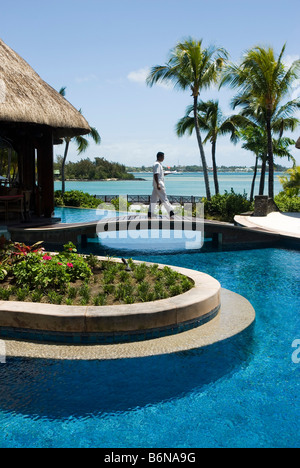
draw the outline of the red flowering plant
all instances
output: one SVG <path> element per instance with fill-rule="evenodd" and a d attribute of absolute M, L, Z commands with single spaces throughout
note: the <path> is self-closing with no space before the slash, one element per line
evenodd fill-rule
<path fill-rule="evenodd" d="M 68 273 L 70 275 L 71 281 L 75 281 L 76 279 L 85 280 L 89 279 L 92 275 L 92 271 L 90 267 L 84 257 L 78 255 L 77 250 L 75 246 L 72 242 L 68 242 L 70 243 L 64 245 L 63 251 L 58 254 L 57 258 L 59 262 L 66 264 Z"/>
<path fill-rule="evenodd" d="M 63 291 L 67 288 L 70 282 L 74 282 L 78 279 L 84 281 L 89 279 L 92 275 L 92 271 L 85 259 L 76 253 L 76 249 L 74 245 L 69 243 L 64 248 L 63 252 L 56 254 L 47 253 L 44 249 L 40 247 L 40 242 L 30 247 L 23 244 L 14 244 L 11 255 L 13 261 L 11 265 L 11 272 L 15 280 L 17 285 L 25 285 L 32 289 L 38 289 L 42 290 L 51 289 Z M 2 278 L 0 265 L 0 281 Z"/>
<path fill-rule="evenodd" d="M 69 243 L 64 246 L 64 251 L 54 255 L 50 255 L 49 253 L 44 254 L 42 258 L 42 268 L 35 278 L 38 285 L 42 286 L 42 288 L 53 288 L 57 290 L 65 290 L 69 283 L 78 280 L 87 280 L 92 276 L 92 271 L 86 261 L 82 256 L 78 255 L 75 246 L 71 243 Z"/>
<path fill-rule="evenodd" d="M 12 264 L 22 260 L 30 253 L 42 254 L 46 250 L 41 246 L 43 243 L 43 241 L 39 241 L 31 246 L 29 246 L 23 243 L 15 242 L 10 241 L 12 240 L 7 240 L 4 236 L 0 236 L 0 261 L 12 265 Z"/>
<path fill-rule="evenodd" d="M 12 270 L 14 265 L 23 260 L 28 255 L 32 253 L 39 255 L 44 252 L 44 248 L 41 247 L 42 241 L 38 242 L 31 246 L 29 246 L 23 243 L 8 241 L 4 236 L 0 236 L 0 281 L 4 280 L 8 274 L 10 274 Z"/>

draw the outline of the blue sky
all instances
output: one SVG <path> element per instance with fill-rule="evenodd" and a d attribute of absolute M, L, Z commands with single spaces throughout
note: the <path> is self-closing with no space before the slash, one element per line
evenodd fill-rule
<path fill-rule="evenodd" d="M 212 44 L 226 48 L 232 61 L 239 61 L 244 51 L 256 45 L 271 45 L 278 54 L 286 42 L 286 60 L 290 61 L 300 58 L 299 0 L 254 0 L 250 1 L 230 0 L 217 0 L 210 2 L 206 0 L 53 0 L 49 1 L 27 0 L 15 0 L 11 2 L 3 2 L 1 10 L 1 38 L 27 61 L 43 79 L 56 89 L 66 86 L 66 97 L 76 108 L 80 108 L 90 124 L 97 128 L 102 138 L 101 146 L 91 145 L 84 157 L 101 157 L 128 165 L 151 165 L 158 150 L 166 153 L 166 164 L 200 164 L 198 147 L 194 137 L 177 138 L 174 131 L 175 124 L 184 115 L 186 107 L 191 103 L 190 93 L 175 91 L 162 86 L 146 87 L 144 79 L 150 66 L 165 63 L 169 51 L 179 41 L 189 36 L 203 40 L 204 47 Z M 231 144 L 228 138 L 221 138 L 218 145 L 217 157 L 219 165 L 254 165 L 254 158 L 251 153 Z M 215 89 L 202 94 L 201 99 L 218 98 L 224 114 L 231 114 L 230 101 L 234 93 L 227 88 L 219 92 Z M 69 160 L 78 160 L 73 144 L 69 156 Z M 207 164 L 211 165 L 210 146 L 206 145 Z M 293 149 L 293 154 L 300 163 L 300 150 Z M 63 153 L 63 147 L 55 147 L 56 155 Z M 300 95 L 300 86 L 292 91 L 294 96 Z M 300 129 L 292 137 L 300 137 Z M 285 158 L 283 164 L 290 165 Z"/>

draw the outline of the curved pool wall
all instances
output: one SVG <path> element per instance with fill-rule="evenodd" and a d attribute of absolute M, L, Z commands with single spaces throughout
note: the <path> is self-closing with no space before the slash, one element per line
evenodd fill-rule
<path fill-rule="evenodd" d="M 117 340 L 117 343 L 100 340 L 94 343 L 88 341 L 84 344 L 72 342 L 72 346 L 66 346 L 66 343 L 58 343 L 56 334 L 54 338 L 55 344 L 50 342 L 47 335 L 43 336 L 42 342 L 30 340 L 31 334 L 27 332 L 17 341 L 15 329 L 13 335 L 15 339 L 6 340 L 6 356 L 13 357 L 20 356 L 30 358 L 37 358 L 79 360 L 104 360 L 133 358 L 175 353 L 200 349 L 214 344 L 221 341 L 229 341 L 235 336 L 242 334 L 253 326 L 255 319 L 255 312 L 249 301 L 237 294 L 222 288 L 220 293 L 221 299 L 221 306 L 218 312 L 212 315 L 209 320 L 205 318 L 196 326 L 188 326 L 184 325 L 173 327 L 170 333 L 161 332 L 153 334 L 149 333 L 139 335 L 140 341 L 136 337 L 126 340 Z"/>
<path fill-rule="evenodd" d="M 220 296 L 221 288 L 220 283 L 209 275 L 189 269 L 174 267 L 174 270 L 192 280 L 194 285 L 190 290 L 180 295 L 152 302 L 106 306 L 71 306 L 5 301 L 0 301 L 0 337 L 58 342 L 65 343 L 111 343 L 150 339 L 175 333 L 179 333 L 201 325 L 215 318 L 219 311 L 221 304 Z M 103 261 L 108 260 L 104 257 L 97 257 Z M 121 259 L 112 259 L 117 262 L 122 263 Z M 159 264 L 161 270 L 165 265 Z"/>

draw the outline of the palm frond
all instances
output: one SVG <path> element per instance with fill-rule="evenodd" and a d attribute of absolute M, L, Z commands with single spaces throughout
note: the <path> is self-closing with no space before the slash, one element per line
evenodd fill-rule
<path fill-rule="evenodd" d="M 75 139 L 77 146 L 77 150 L 78 154 L 80 154 L 86 151 L 89 145 L 87 139 L 81 136 L 76 136 Z"/>
<path fill-rule="evenodd" d="M 101 137 L 96 128 L 94 127 L 90 127 L 91 129 L 91 133 L 88 135 L 91 136 L 93 140 L 96 144 L 100 144 L 101 142 Z"/>
<path fill-rule="evenodd" d="M 66 87 L 61 87 L 59 91 L 59 94 L 64 97 L 65 97 L 66 93 Z"/>

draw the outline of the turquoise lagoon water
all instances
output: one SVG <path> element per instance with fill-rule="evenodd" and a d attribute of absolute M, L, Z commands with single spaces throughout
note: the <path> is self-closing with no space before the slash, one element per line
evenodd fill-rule
<path fill-rule="evenodd" d="M 142 181 L 137 180 L 133 181 L 92 181 L 88 182 L 84 181 L 70 181 L 66 182 L 66 190 L 80 190 L 95 195 L 144 195 L 151 194 L 152 190 L 152 174 L 148 173 L 135 173 L 134 175 L 138 178 L 146 179 Z M 202 173 L 185 173 L 176 175 L 168 175 L 166 178 L 166 187 L 168 195 L 197 196 L 205 196 L 205 187 Z M 253 173 L 219 173 L 220 192 L 224 193 L 225 190 L 230 191 L 232 187 L 236 193 L 242 193 L 246 192 L 249 197 Z M 278 177 L 279 173 L 275 173 L 275 179 L 274 190 L 276 194 L 282 190 Z M 61 182 L 55 182 L 55 190 L 61 190 Z M 214 189 L 212 176 L 210 173 L 211 191 L 213 195 Z M 258 194 L 259 180 L 258 176 L 255 189 L 255 194 Z M 265 189 L 267 192 L 267 183 Z"/>
<path fill-rule="evenodd" d="M 300 365 L 292 361 L 294 339 L 300 339 L 299 315 L 300 305 L 299 277 L 300 269 L 300 257 L 298 251 L 272 248 L 234 251 L 216 251 L 205 249 L 195 251 L 179 250 L 164 252 L 140 250 L 136 243 L 133 251 L 126 251 L 126 256 L 142 260 L 186 267 L 205 272 L 219 280 L 222 286 L 246 297 L 256 309 L 256 321 L 247 331 L 236 337 L 211 346 L 172 354 L 129 359 L 84 361 L 8 358 L 6 364 L 0 364 L 0 447 L 79 447 L 132 448 L 271 447 L 300 447 L 300 392 L 299 379 Z M 99 243 L 90 245 L 87 250 L 102 255 L 125 256 L 116 239 L 116 245 L 108 247 Z"/>

